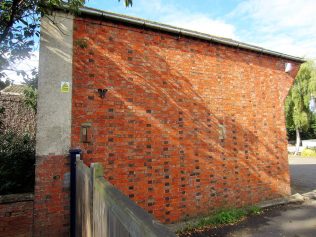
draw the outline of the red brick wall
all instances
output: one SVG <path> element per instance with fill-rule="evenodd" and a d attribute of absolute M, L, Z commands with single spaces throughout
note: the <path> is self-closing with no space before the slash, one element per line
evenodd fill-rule
<path fill-rule="evenodd" d="M 45 156 L 37 157 L 36 162 L 35 196 L 34 201 L 34 236 L 56 237 L 57 236 L 69 236 L 70 209 L 69 188 L 70 187 L 69 178 L 70 167 L 69 162 L 70 162 L 69 157 L 65 156 Z"/>
<path fill-rule="evenodd" d="M 32 237 L 33 212 L 33 199 L 32 195 L 27 194 L 27 195 L 22 194 L 20 195 L 12 195 L 0 196 L 0 237 Z"/>
<path fill-rule="evenodd" d="M 274 57 L 203 41 L 106 22 L 77 18 L 75 22 L 74 37 L 72 147 L 83 147 L 85 162 L 99 162 L 104 165 L 106 178 L 119 189 L 160 220 L 167 223 L 213 210 L 220 207 L 249 205 L 260 201 L 290 194 L 287 157 L 285 124 L 283 103 L 299 66 L 294 62 L 294 70 L 290 76 L 284 72 L 285 60 Z M 81 143 L 80 138 L 80 126 L 85 123 L 90 123 L 89 134 L 90 143 Z M 109 90 L 104 99 L 100 98 L 96 91 L 100 88 Z M 226 131 L 226 137 L 222 140 L 220 132 L 222 126 Z M 84 39 L 87 43 L 87 48 L 81 43 Z"/>

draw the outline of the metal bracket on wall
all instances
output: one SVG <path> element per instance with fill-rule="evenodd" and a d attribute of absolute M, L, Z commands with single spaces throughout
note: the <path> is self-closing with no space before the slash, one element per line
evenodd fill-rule
<path fill-rule="evenodd" d="M 108 91 L 108 89 L 97 89 L 99 96 L 99 97 L 103 99 Z"/>
<path fill-rule="evenodd" d="M 219 127 L 219 139 L 223 140 L 224 139 L 226 138 L 226 129 L 224 125 L 220 124 Z"/>
<path fill-rule="evenodd" d="M 90 143 L 91 141 L 92 136 L 91 131 L 91 123 L 85 123 L 81 124 L 81 134 L 80 139 L 82 143 Z"/>

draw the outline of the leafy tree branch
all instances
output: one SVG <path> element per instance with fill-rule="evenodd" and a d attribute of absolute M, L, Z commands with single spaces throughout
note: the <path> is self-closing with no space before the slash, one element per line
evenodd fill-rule
<path fill-rule="evenodd" d="M 62 8 L 66 6 L 69 11 L 75 13 L 85 4 L 86 0 L 67 0 L 69 1 L 61 0 L 1 0 L 0 3 L 0 79 L 4 80 L 8 78 L 6 71 L 12 69 L 17 62 L 30 57 L 33 50 L 36 45 L 37 40 L 40 34 L 40 17 L 48 13 L 55 8 Z M 132 6 L 132 0 L 124 0 L 125 6 Z M 27 73 L 20 72 L 22 76 L 26 77 Z"/>
<path fill-rule="evenodd" d="M 301 142 L 301 132 L 307 131 L 311 127 L 312 123 L 315 119 L 315 114 L 311 111 L 309 107 L 311 100 L 316 97 L 316 69 L 315 65 L 313 61 L 309 61 L 301 65 L 300 69 L 296 77 L 294 84 L 289 93 L 286 99 L 285 106 L 286 118 L 287 130 L 294 128 L 296 133 L 296 155 Z"/>

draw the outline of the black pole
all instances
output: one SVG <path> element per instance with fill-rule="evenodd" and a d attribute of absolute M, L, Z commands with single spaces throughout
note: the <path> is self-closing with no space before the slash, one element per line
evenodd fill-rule
<path fill-rule="evenodd" d="M 79 149 L 71 149 L 70 151 L 69 149 L 70 157 L 70 236 L 72 237 L 76 237 L 76 156 L 81 154 L 81 150 Z"/>

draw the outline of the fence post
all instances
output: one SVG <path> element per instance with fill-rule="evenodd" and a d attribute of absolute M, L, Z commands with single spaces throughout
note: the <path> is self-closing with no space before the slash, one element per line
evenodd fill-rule
<path fill-rule="evenodd" d="M 103 172 L 103 168 L 101 164 L 99 163 L 92 163 L 91 166 L 93 173 L 94 179 L 96 178 L 103 177 L 104 173 Z"/>
<path fill-rule="evenodd" d="M 101 164 L 97 163 L 92 163 L 90 167 L 91 173 L 91 191 L 90 210 L 90 214 L 92 226 L 92 237 L 96 236 L 95 235 L 95 231 L 94 216 L 94 209 L 93 209 L 95 205 L 94 206 L 95 196 L 95 183 L 97 178 L 102 177 L 103 177 L 104 173 L 103 172 L 103 167 Z"/>
<path fill-rule="evenodd" d="M 70 178 L 70 236 L 72 237 L 76 237 L 76 161 L 77 157 L 80 158 L 81 150 L 79 149 L 71 149 L 70 151 L 69 149 L 70 157 L 70 169 L 71 173 Z"/>

